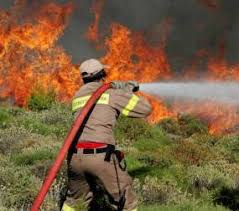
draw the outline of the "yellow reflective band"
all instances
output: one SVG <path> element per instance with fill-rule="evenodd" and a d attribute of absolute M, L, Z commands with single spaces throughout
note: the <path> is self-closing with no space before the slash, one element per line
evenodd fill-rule
<path fill-rule="evenodd" d="M 69 206 L 65 203 L 64 204 L 62 208 L 62 211 L 75 211 L 75 209 Z"/>
<path fill-rule="evenodd" d="M 72 103 L 72 110 L 73 112 L 80 108 L 84 107 L 88 100 L 90 99 L 91 95 L 86 96 L 77 98 L 74 99 Z M 101 104 L 105 105 L 109 104 L 109 94 L 105 93 L 104 94 L 103 93 L 97 102 L 97 104 Z"/>
<path fill-rule="evenodd" d="M 136 208 L 131 211 L 137 211 L 137 208 Z"/>
<path fill-rule="evenodd" d="M 139 100 L 139 97 L 133 94 L 133 95 L 124 109 L 123 108 L 122 114 L 126 116 L 128 116 L 131 110 L 132 111 L 134 109 L 137 104 Z"/>
<path fill-rule="evenodd" d="M 72 111 L 76 111 L 78 108 L 82 108 L 87 102 L 91 96 L 83 96 L 85 97 L 80 97 L 73 100 L 72 105 Z"/>
<path fill-rule="evenodd" d="M 105 105 L 109 104 L 109 96 L 110 98 L 109 94 L 104 93 L 104 95 L 103 93 L 97 102 L 97 104 L 101 104 Z"/>

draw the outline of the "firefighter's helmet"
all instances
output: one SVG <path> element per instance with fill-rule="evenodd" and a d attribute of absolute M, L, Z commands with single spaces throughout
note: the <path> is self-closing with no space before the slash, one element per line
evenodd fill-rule
<path fill-rule="evenodd" d="M 85 61 L 80 65 L 80 71 L 83 79 L 86 78 L 92 78 L 96 75 L 98 74 L 105 69 L 109 68 L 109 66 L 107 65 L 102 64 L 99 60 L 95 59 L 89 59 Z"/>

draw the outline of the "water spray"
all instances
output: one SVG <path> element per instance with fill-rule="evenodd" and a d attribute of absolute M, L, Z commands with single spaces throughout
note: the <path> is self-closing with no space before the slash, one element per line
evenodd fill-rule
<path fill-rule="evenodd" d="M 167 99 L 188 100 L 202 100 L 200 101 L 209 100 L 214 101 L 222 103 L 228 103 L 232 104 L 239 105 L 239 83 L 233 82 L 161 82 L 157 83 L 150 83 L 140 84 L 140 91 L 157 96 L 161 98 Z"/>

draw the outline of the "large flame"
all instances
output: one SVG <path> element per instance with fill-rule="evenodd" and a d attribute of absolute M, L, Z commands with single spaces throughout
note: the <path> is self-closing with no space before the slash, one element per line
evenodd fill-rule
<path fill-rule="evenodd" d="M 119 24 L 114 23 L 111 27 L 112 33 L 111 37 L 106 39 L 106 43 L 105 44 L 108 50 L 106 54 L 102 59 L 103 62 L 111 66 L 108 73 L 108 80 L 135 80 L 141 82 L 149 82 L 168 79 L 171 77 L 170 69 L 164 49 L 164 45 L 161 44 L 153 47 L 147 43 L 141 33 L 133 33 L 126 27 Z M 153 111 L 149 118 L 150 122 L 157 122 L 162 119 L 166 117 L 172 116 L 172 114 L 160 100 L 152 97 L 147 96 L 153 106 Z"/>
<path fill-rule="evenodd" d="M 208 78 L 209 80 L 218 81 L 239 81 L 239 66 L 238 64 L 232 65 L 228 65 L 226 61 L 224 59 L 212 58 L 209 60 L 208 67 Z"/>
<path fill-rule="evenodd" d="M 177 102 L 172 106 L 175 113 L 190 113 L 200 117 L 203 120 L 208 123 L 209 128 L 209 132 L 213 134 L 219 134 L 223 132 L 230 132 L 238 125 L 239 121 L 239 115 L 235 106 L 222 104 L 215 102 L 211 101 L 208 101 L 204 102 L 189 102 L 191 103 L 186 102 L 182 103 L 183 102 Z"/>
<path fill-rule="evenodd" d="M 108 80 L 136 80 L 140 82 L 150 82 L 168 79 L 173 79 L 173 77 L 164 47 L 166 46 L 167 38 L 170 31 L 170 21 L 164 21 L 162 24 L 164 29 L 160 41 L 158 45 L 152 45 L 146 41 L 142 33 L 132 32 L 129 28 L 117 23 L 111 23 L 111 36 L 106 39 L 105 46 L 107 50 L 106 54 L 102 59 L 103 62 L 111 66 L 108 75 L 109 75 Z M 186 112 L 194 114 L 205 120 L 208 124 L 210 132 L 216 134 L 223 132 L 227 132 L 239 124 L 239 115 L 235 106 L 229 105 L 224 105 L 211 101 L 205 102 L 195 103 L 190 102 L 186 103 L 175 103 L 170 110 L 166 107 L 162 100 L 150 96 L 146 96 L 150 101 L 153 106 L 153 111 L 148 120 L 151 122 L 155 123 L 166 117 L 175 117 L 182 112 Z M 237 66 L 229 67 L 223 58 L 224 56 L 224 46 L 222 45 L 218 55 L 214 58 L 209 59 L 208 64 L 208 72 L 204 75 L 204 79 L 216 81 L 233 80 L 238 80 L 239 71 Z M 191 69 L 186 71 L 182 78 L 184 79 L 193 80 L 197 79 L 198 74 L 196 72 L 197 67 L 200 63 L 200 58 L 210 56 L 206 49 L 202 49 L 196 53 L 196 58 L 192 65 Z M 89 39 L 92 38 L 92 30 L 95 38 L 98 38 L 99 20 L 103 5 L 103 1 L 98 1 L 98 6 L 94 5 L 95 18 L 95 22 L 89 29 Z M 216 0 L 198 0 L 206 7 L 214 10 L 219 9 L 219 2 Z"/>
<path fill-rule="evenodd" d="M 60 100 L 66 100 L 71 98 L 73 94 L 79 86 L 79 76 L 78 71 L 71 62 L 71 58 L 64 51 L 64 49 L 56 45 L 56 42 L 62 34 L 67 24 L 68 18 L 71 13 L 73 8 L 71 4 L 60 5 L 55 3 L 50 3 L 42 5 L 31 16 L 31 18 L 22 18 L 22 23 L 17 23 L 15 15 L 18 14 L 24 8 L 24 1 L 17 1 L 12 9 L 6 12 L 1 10 L 0 15 L 1 17 L 0 22 L 0 82 L 1 87 L 0 92 L 0 96 L 3 97 L 11 96 L 18 105 L 26 105 L 29 97 L 34 88 L 38 84 L 46 88 L 50 85 L 56 92 Z"/>
<path fill-rule="evenodd" d="M 48 3 L 37 5 L 33 11 L 26 10 L 26 0 L 17 0 L 12 8 L 8 11 L 0 10 L 0 98 L 12 98 L 15 103 L 22 106 L 26 106 L 32 91 L 40 84 L 44 89 L 53 88 L 57 94 L 58 99 L 64 101 L 69 101 L 81 84 L 79 76 L 78 68 L 71 63 L 71 58 L 57 42 L 63 34 L 68 22 L 69 17 L 73 11 L 73 4 L 68 4 Z M 166 18 L 161 24 L 160 34 L 158 34 L 159 41 L 151 44 L 143 33 L 133 31 L 119 23 L 112 23 L 110 26 L 110 33 L 100 45 L 105 48 L 105 55 L 100 59 L 105 63 L 112 67 L 108 70 L 108 80 L 136 80 L 140 82 L 153 82 L 161 80 L 173 80 L 175 77 L 170 67 L 165 49 L 170 31 L 171 23 L 170 19 Z M 231 105 L 222 105 L 212 101 L 194 103 L 190 102 L 187 103 L 177 102 L 169 108 L 164 104 L 162 100 L 151 96 L 146 96 L 153 106 L 153 114 L 147 119 L 151 122 L 155 123 L 166 117 L 174 117 L 183 112 L 192 113 L 200 117 L 208 123 L 210 132 L 214 133 L 229 132 L 234 128 L 239 125 L 239 116 L 236 107 Z M 197 79 L 198 73 L 196 70 L 201 58 L 205 58 L 209 57 L 208 64 L 208 71 L 204 73 L 204 79 L 212 81 L 223 81 L 227 80 L 239 81 L 239 65 L 230 66 L 225 59 L 223 49 L 218 56 L 210 57 L 210 55 L 205 48 L 195 53 L 195 60 L 182 78 L 191 80 Z M 91 10 L 94 14 L 94 21 L 89 27 L 87 35 L 88 40 L 93 41 L 98 48 L 101 39 L 99 26 L 105 0 L 95 0 Z M 217 0 L 198 0 L 209 8 L 218 9 L 219 5 Z"/>
<path fill-rule="evenodd" d="M 108 79 L 111 80 L 136 80 L 140 82 L 150 82 L 155 81 L 161 79 L 169 79 L 171 75 L 170 71 L 170 67 L 164 49 L 161 44 L 158 46 L 152 46 L 146 42 L 142 34 L 138 33 L 133 33 L 126 27 L 119 24 L 114 23 L 111 27 L 112 32 L 111 37 L 106 39 L 105 45 L 107 49 L 107 53 L 102 59 L 103 62 L 111 66 Z"/>

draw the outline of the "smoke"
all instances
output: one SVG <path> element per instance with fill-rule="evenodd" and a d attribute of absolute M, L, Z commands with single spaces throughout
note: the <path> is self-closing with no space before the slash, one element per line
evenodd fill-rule
<path fill-rule="evenodd" d="M 189 82 L 185 83 L 181 82 L 166 82 L 164 83 L 158 83 L 140 84 L 140 90 L 146 93 L 155 95 L 165 99 L 190 100 L 196 100 L 200 101 L 209 100 L 218 102 L 222 103 L 239 105 L 239 83 L 215 82 Z"/>
<path fill-rule="evenodd" d="M 201 3 L 212 0 L 153 0 L 120 0 L 105 1 L 105 5 L 100 23 L 101 34 L 107 32 L 110 22 L 118 22 L 128 27 L 133 30 L 143 31 L 148 40 L 154 40 L 158 38 L 161 29 L 159 24 L 167 18 L 171 18 L 172 28 L 167 44 L 166 49 L 172 69 L 177 72 L 186 68 L 196 56 L 195 53 L 201 49 L 205 49 L 212 55 L 217 53 L 219 42 L 223 40 L 226 50 L 226 56 L 227 60 L 233 63 L 237 62 L 239 57 L 239 43 L 237 40 L 239 33 L 239 25 L 237 24 L 239 20 L 239 0 L 213 0 L 218 3 L 217 9 L 213 10 L 207 7 L 206 3 Z M 60 42 L 65 48 L 68 53 L 72 56 L 73 62 L 77 63 L 86 58 L 103 56 L 104 52 L 96 50 L 94 46 L 85 39 L 85 35 L 87 28 L 93 20 L 94 16 L 90 11 L 90 7 L 92 6 L 93 0 L 72 0 L 75 5 L 75 9 L 70 22 Z M 8 9 L 12 5 L 15 0 L 0 1 L 0 8 Z M 30 5 L 37 0 L 25 0 Z M 207 57 L 199 58 L 206 64 Z M 54 0 L 62 3 L 68 0 Z M 52 0 L 44 0 L 38 2 L 54 1 Z"/>
<path fill-rule="evenodd" d="M 237 24 L 239 20 L 239 0 L 217 0 L 218 4 L 218 9 L 212 10 L 205 5 L 201 4 L 199 0 L 144 0 L 112 0 L 106 1 L 100 23 L 100 29 L 101 33 L 109 32 L 109 26 L 111 22 L 118 22 L 136 31 L 141 31 L 145 33 L 147 40 L 151 41 L 160 40 L 160 34 L 163 29 L 159 26 L 166 18 L 170 18 L 172 24 L 172 28 L 167 43 L 166 49 L 171 66 L 174 71 L 179 72 L 191 65 L 192 60 L 197 59 L 196 52 L 202 49 L 206 49 L 210 55 L 214 55 L 218 53 L 220 42 L 224 42 L 226 51 L 226 59 L 231 62 L 237 62 L 239 57 L 239 42 L 237 42 L 239 33 L 239 25 Z M 78 61 L 83 58 L 102 55 L 104 52 L 95 51 L 95 46 L 88 43 L 84 38 L 86 27 L 93 21 L 93 14 L 89 12 L 93 1 L 85 0 L 74 0 L 75 4 L 80 8 L 73 13 L 72 21 L 69 26 L 64 37 L 62 39 L 62 43 L 73 57 L 74 61 Z M 207 63 L 207 56 L 199 59 L 201 59 L 203 64 Z"/>

